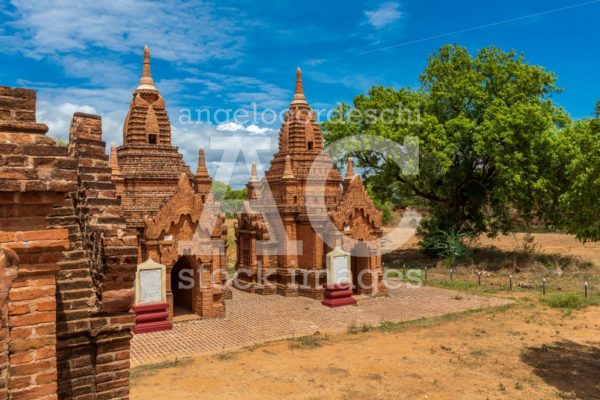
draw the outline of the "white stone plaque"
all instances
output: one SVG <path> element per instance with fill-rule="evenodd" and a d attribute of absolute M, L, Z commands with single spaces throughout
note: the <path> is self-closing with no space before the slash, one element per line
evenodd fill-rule
<path fill-rule="evenodd" d="M 329 284 L 352 283 L 351 262 L 350 254 L 337 247 L 327 255 L 327 283 Z"/>
<path fill-rule="evenodd" d="M 162 271 L 159 269 L 140 270 L 140 304 L 148 304 L 157 303 L 162 301 Z"/>
<path fill-rule="evenodd" d="M 136 284 L 136 305 L 160 303 L 166 302 L 166 268 L 164 265 L 154 262 L 151 258 L 145 262 L 139 265 L 137 269 Z"/>

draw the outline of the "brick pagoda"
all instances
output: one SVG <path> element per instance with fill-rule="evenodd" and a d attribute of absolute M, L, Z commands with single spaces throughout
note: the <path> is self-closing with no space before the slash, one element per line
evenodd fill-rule
<path fill-rule="evenodd" d="M 355 284 L 360 273 L 364 285 L 356 285 L 355 294 L 383 295 L 381 256 L 379 243 L 382 234 L 381 225 L 381 215 L 367 194 L 358 175 L 354 175 L 350 159 L 346 176 L 344 180 L 333 166 L 331 158 L 324 152 L 323 137 L 313 111 L 304 95 L 301 71 L 297 69 L 295 93 L 279 133 L 279 147 L 264 178 L 259 181 L 254 164 L 248 185 L 249 200 L 245 203 L 243 212 L 238 213 L 236 226 L 238 280 L 242 289 L 262 294 L 300 295 L 318 299 L 323 299 L 323 285 L 326 281 L 326 256 L 335 246 L 354 253 L 352 257 L 352 274 Z M 292 251 L 295 240 L 298 251 Z M 278 225 L 272 221 L 282 221 Z M 364 247 L 360 253 L 358 247 Z"/>
<path fill-rule="evenodd" d="M 205 164 L 204 152 L 200 150 L 196 175 L 192 174 L 178 150 L 171 142 L 171 128 L 164 100 L 154 83 L 150 67 L 150 51 L 146 45 L 144 52 L 142 76 L 133 96 L 123 129 L 123 146 L 111 149 L 112 178 L 116 186 L 128 228 L 135 229 L 139 238 L 138 265 L 150 259 L 167 267 L 167 298 L 169 319 L 172 320 L 175 309 L 192 312 L 204 318 L 224 316 L 225 310 L 224 299 L 231 293 L 220 285 L 225 278 L 225 250 L 227 231 L 218 203 L 214 202 L 211 192 L 211 180 Z M 192 274 L 198 283 L 193 289 L 179 290 L 179 277 L 182 270 Z M 184 256 L 182 249 L 194 243 L 194 249 L 186 249 Z"/>

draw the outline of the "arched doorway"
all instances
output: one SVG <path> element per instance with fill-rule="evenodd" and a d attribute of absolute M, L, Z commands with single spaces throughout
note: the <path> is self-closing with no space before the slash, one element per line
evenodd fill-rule
<path fill-rule="evenodd" d="M 352 280 L 354 287 L 354 293 L 358 294 L 369 293 L 371 282 L 368 275 L 370 257 L 362 257 L 357 255 L 364 255 L 368 254 L 368 247 L 361 241 L 359 241 L 351 253 L 351 264 Z"/>
<path fill-rule="evenodd" d="M 192 313 L 194 310 L 195 278 L 194 267 L 187 257 L 182 256 L 173 267 L 171 271 L 171 290 L 173 297 L 173 308 L 175 316 Z"/>

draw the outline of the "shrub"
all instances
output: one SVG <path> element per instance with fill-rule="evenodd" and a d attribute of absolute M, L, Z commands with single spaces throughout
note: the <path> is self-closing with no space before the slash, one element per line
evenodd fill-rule
<path fill-rule="evenodd" d="M 580 309 L 585 307 L 586 305 L 585 299 L 581 296 L 573 293 L 556 293 L 551 295 L 546 299 L 546 303 L 551 307 L 555 308 L 570 309 Z"/>
<path fill-rule="evenodd" d="M 466 236 L 465 234 L 457 232 L 440 230 L 439 229 L 429 232 L 423 232 L 422 240 L 420 244 L 424 253 L 430 255 L 440 258 L 447 258 L 454 262 L 454 260 L 466 257 L 469 253 L 469 249 L 463 242 Z"/>

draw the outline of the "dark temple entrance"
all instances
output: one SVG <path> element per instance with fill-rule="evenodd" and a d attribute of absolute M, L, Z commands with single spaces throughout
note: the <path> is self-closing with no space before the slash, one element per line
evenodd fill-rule
<path fill-rule="evenodd" d="M 189 260 L 185 257 L 181 257 L 173 267 L 171 273 L 171 289 L 173 296 L 173 302 L 174 316 L 192 313 L 194 309 L 193 305 L 195 289 L 195 276 L 193 267 Z"/>
<path fill-rule="evenodd" d="M 352 253 L 351 260 L 352 281 L 354 286 L 354 294 L 361 294 L 369 292 L 370 279 L 367 275 L 369 268 L 369 257 L 361 257 L 357 255 L 368 255 L 368 248 L 361 240 L 355 247 Z"/>

